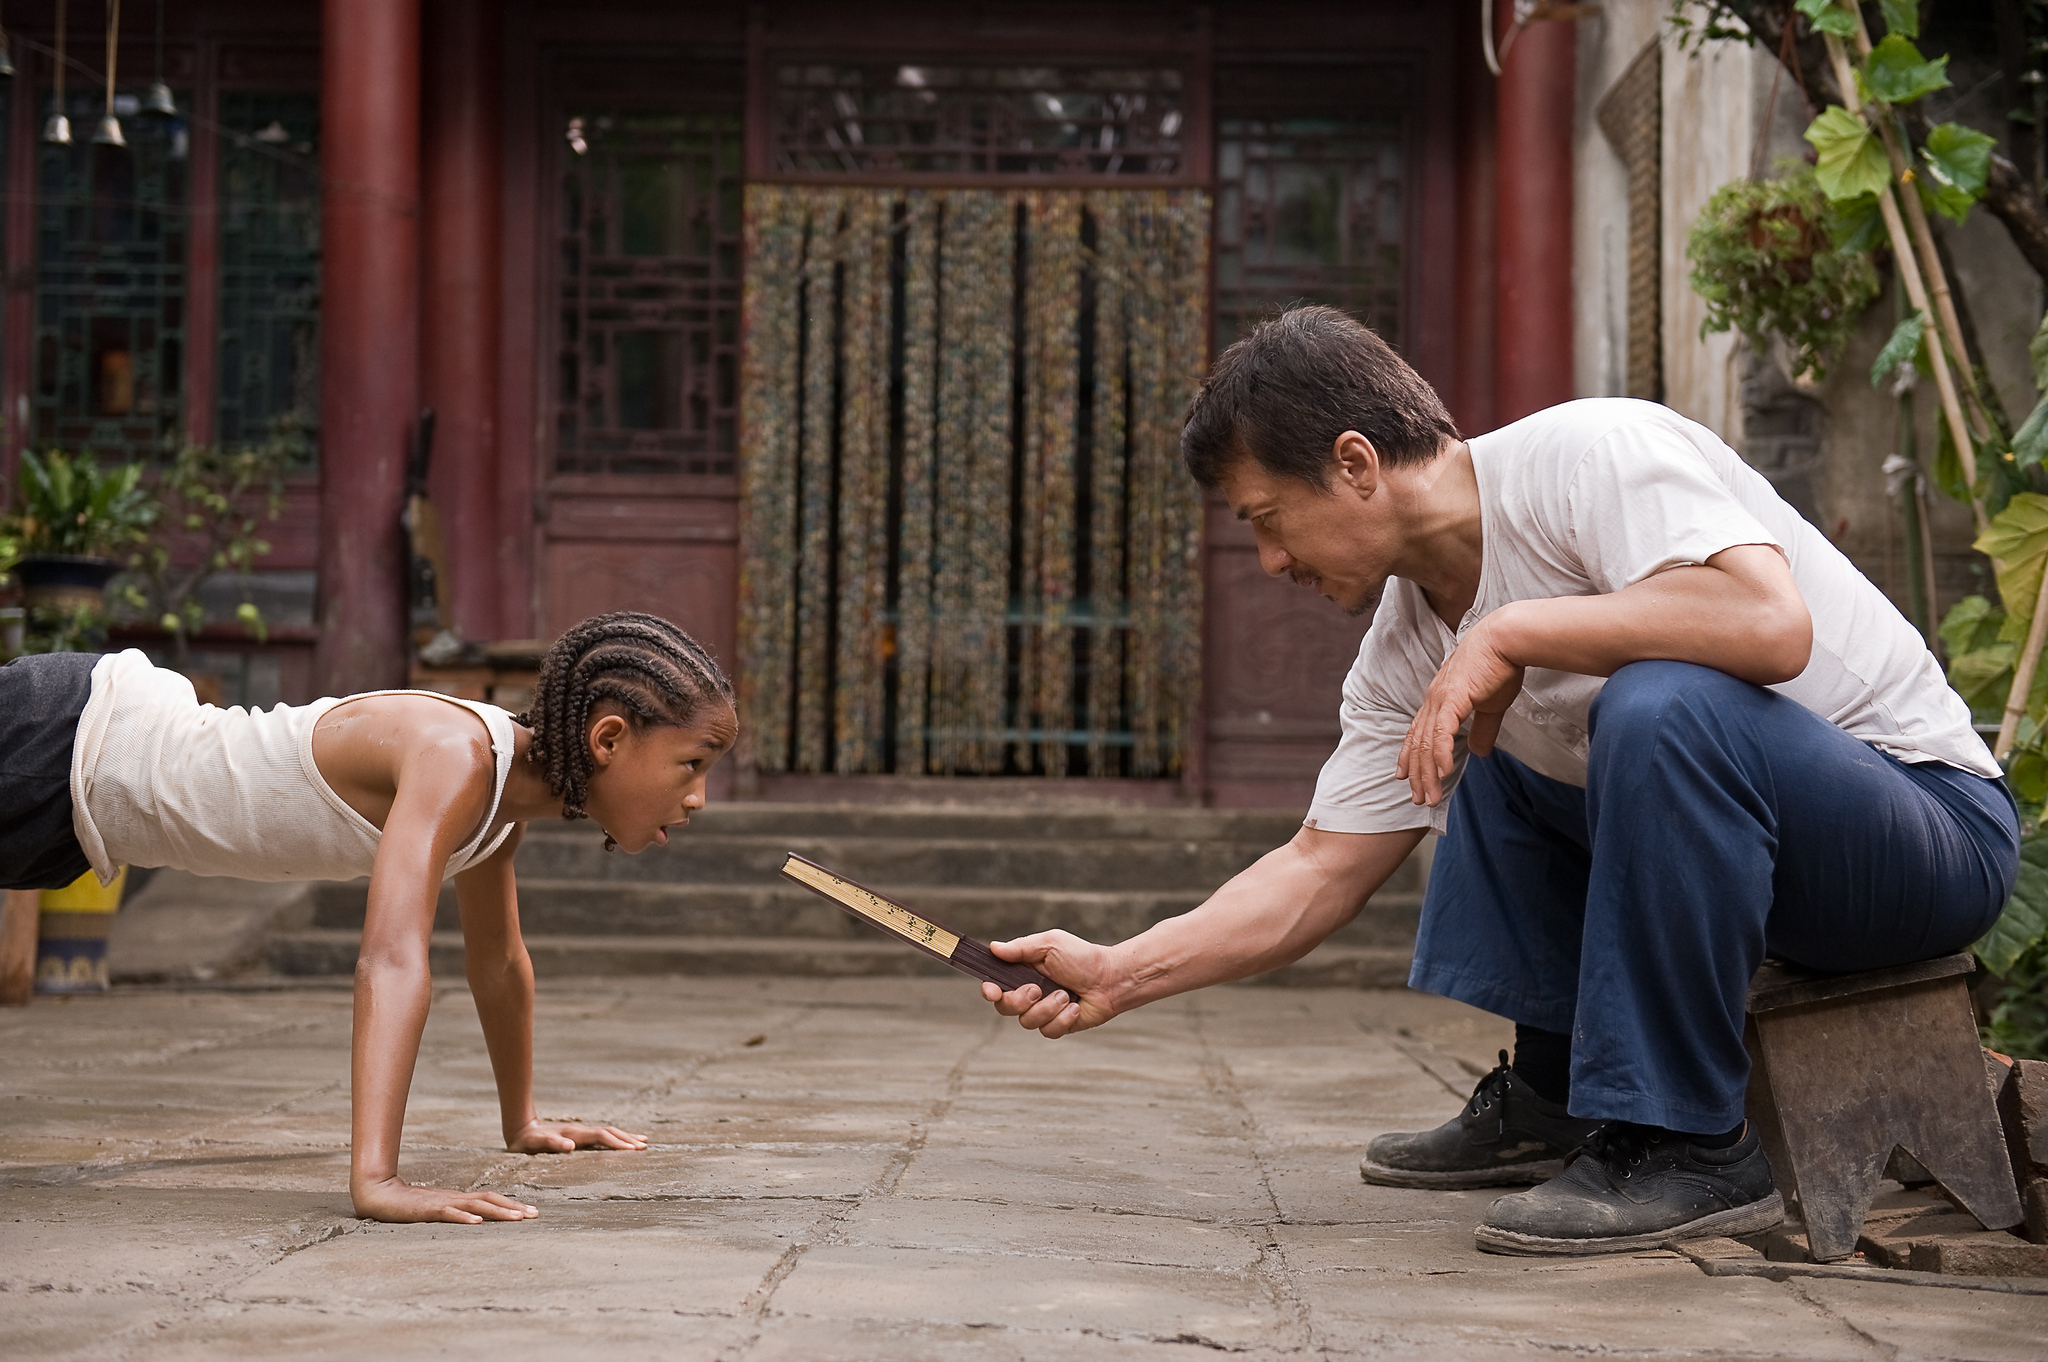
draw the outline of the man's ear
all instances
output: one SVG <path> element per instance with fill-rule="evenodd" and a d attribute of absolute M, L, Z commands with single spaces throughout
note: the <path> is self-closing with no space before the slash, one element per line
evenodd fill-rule
<path fill-rule="evenodd" d="M 590 725 L 587 736 L 594 764 L 600 768 L 607 767 L 618 754 L 629 726 L 621 715 L 612 713 L 603 715 Z"/>
<path fill-rule="evenodd" d="M 1359 496 L 1369 496 L 1376 490 L 1380 472 L 1380 462 L 1376 449 L 1366 437 L 1355 431 L 1347 430 L 1337 437 L 1332 446 L 1332 460 L 1337 481 Z"/>

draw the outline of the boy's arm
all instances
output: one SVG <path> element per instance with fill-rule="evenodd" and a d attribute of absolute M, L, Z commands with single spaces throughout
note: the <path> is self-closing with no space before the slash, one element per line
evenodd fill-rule
<path fill-rule="evenodd" d="M 402 761 L 396 792 L 375 860 L 355 981 L 352 1057 L 352 1147 L 350 1191 L 357 1214 L 390 1222 L 516 1220 L 537 1215 L 535 1208 L 497 1194 L 408 1185 L 397 1174 L 405 1107 L 431 998 L 428 952 L 438 893 L 447 861 L 485 814 L 491 784 L 487 776 L 478 789 L 475 746 L 429 744 Z"/>
<path fill-rule="evenodd" d="M 526 1153 L 565 1152 L 584 1146 L 620 1149 L 645 1149 L 646 1138 L 613 1127 L 540 1121 L 532 1094 L 532 1018 L 534 989 L 531 962 L 520 932 L 514 861 L 525 828 L 520 824 L 488 860 L 455 876 L 456 892 L 464 939 L 466 974 L 479 1015 L 498 1088 L 506 1149 Z"/>

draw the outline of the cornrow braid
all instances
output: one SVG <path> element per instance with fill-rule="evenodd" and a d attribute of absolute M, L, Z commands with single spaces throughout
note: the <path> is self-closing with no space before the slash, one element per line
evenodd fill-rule
<path fill-rule="evenodd" d="M 528 759 L 540 767 L 549 792 L 563 800 L 563 818 L 582 819 L 593 762 L 586 736 L 592 707 L 603 699 L 619 704 L 634 725 L 685 726 L 713 699 L 735 704 L 734 686 L 705 648 L 675 625 L 654 615 L 622 611 L 593 616 L 574 626 L 553 643 L 542 661 L 531 707 L 514 719 L 534 731 Z"/>

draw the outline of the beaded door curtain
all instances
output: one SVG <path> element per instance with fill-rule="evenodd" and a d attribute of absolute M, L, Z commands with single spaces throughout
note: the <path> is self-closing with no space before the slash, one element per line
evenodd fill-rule
<path fill-rule="evenodd" d="M 1177 462 L 1178 425 L 1204 365 L 1209 196 L 1201 191 L 908 190 L 752 185 L 746 190 L 740 535 L 742 762 L 760 771 L 1163 776 L 1178 772 L 1195 714 L 1199 677 L 1199 493 Z"/>

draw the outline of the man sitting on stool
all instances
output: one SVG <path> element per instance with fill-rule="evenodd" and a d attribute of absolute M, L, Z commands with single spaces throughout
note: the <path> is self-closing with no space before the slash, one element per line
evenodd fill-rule
<path fill-rule="evenodd" d="M 1432 829 L 1440 834 L 1409 983 L 1513 1019 L 1516 1055 L 1481 1080 L 1463 1114 L 1435 1130 L 1374 1139 L 1361 1169 L 1368 1181 L 1419 1188 L 1543 1184 L 1495 1202 L 1476 1232 L 1480 1248 L 1519 1253 L 1606 1253 L 1772 1226 L 1783 1214 L 1758 1137 L 1744 1125 L 1746 987 L 1766 953 L 1825 971 L 1857 971 L 1942 955 L 1974 941 L 2000 913 L 2017 871 L 2017 815 L 1998 768 L 1917 632 L 1864 576 L 1713 433 L 1659 405 L 1615 398 L 1573 401 L 1464 442 L 1431 388 L 1373 333 L 1334 309 L 1300 307 L 1263 324 L 1223 353 L 1190 410 L 1181 447 L 1189 471 L 1254 527 L 1263 566 L 1374 620 L 1343 690 L 1341 742 L 1324 767 L 1303 829 L 1192 911 L 1111 948 L 1052 931 L 992 947 L 1073 988 L 1050 996 L 983 989 L 1000 1010 L 1051 1038 L 1092 1027 L 1145 1002 L 1295 961 L 1346 923 Z"/>

